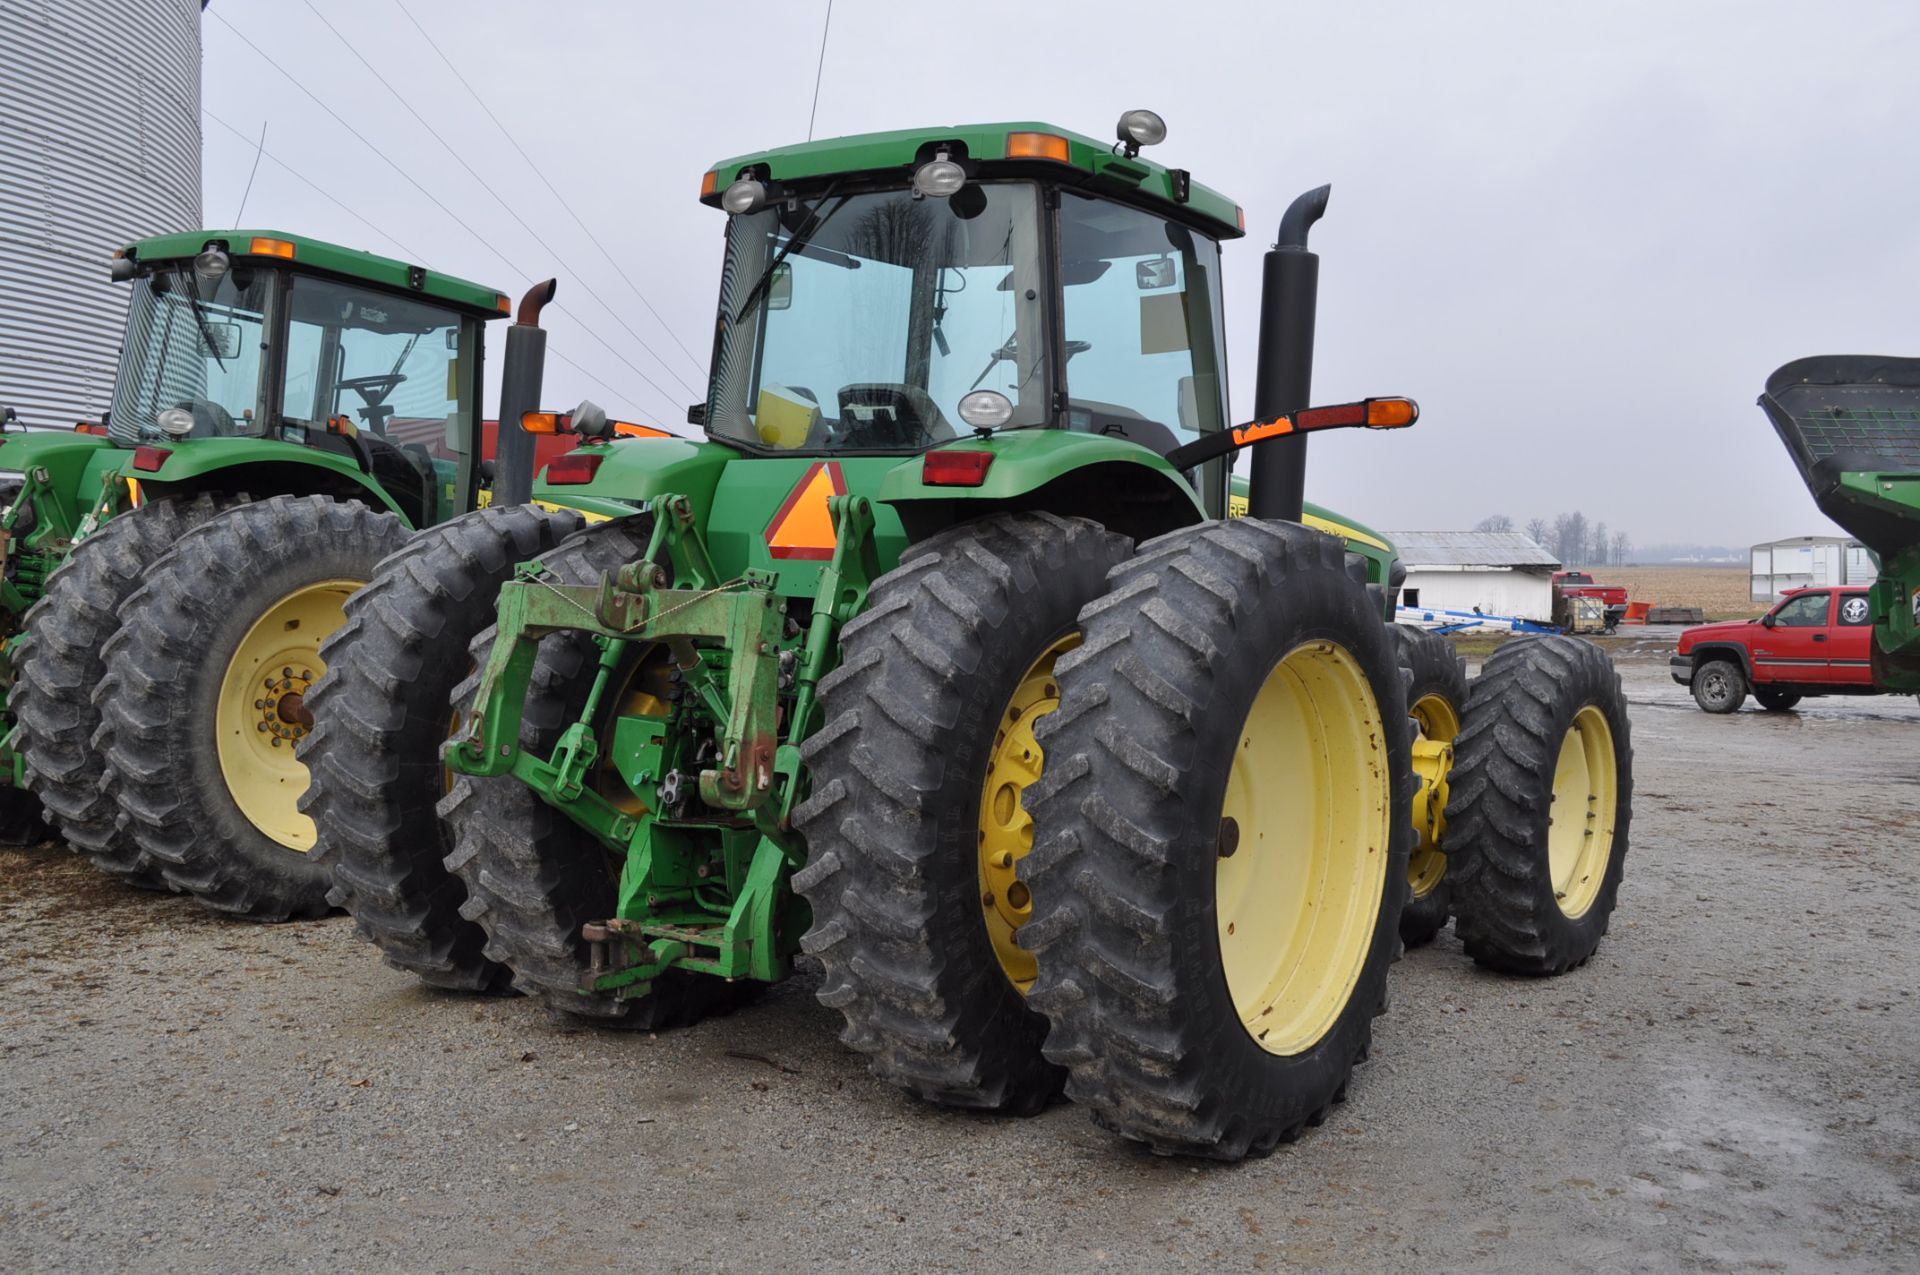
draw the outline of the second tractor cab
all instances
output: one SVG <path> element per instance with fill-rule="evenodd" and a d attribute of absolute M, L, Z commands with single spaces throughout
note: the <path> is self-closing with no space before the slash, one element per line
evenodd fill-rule
<path fill-rule="evenodd" d="M 435 271 L 274 230 L 199 230 L 144 239 L 113 254 L 112 277 L 130 287 L 126 331 L 109 413 L 72 431 L 5 435 L 0 465 L 24 476 L 0 517 L 1 598 L 13 806 L 42 808 L 60 835 L 106 870 L 140 885 L 190 891 L 214 909 L 263 920 L 325 911 L 325 869 L 310 860 L 314 826 L 295 806 L 308 777 L 294 750 L 314 725 L 304 697 L 324 672 L 319 643 L 343 622 L 343 603 L 413 531 L 475 508 L 488 482 L 480 451 L 483 326 L 508 311 L 505 295 Z"/>
<path fill-rule="evenodd" d="M 1305 242 L 1326 190 L 1297 201 L 1268 260 L 1254 422 L 1229 420 L 1220 245 L 1243 234 L 1238 208 L 1185 173 L 1140 157 L 1165 131 L 1152 112 L 1128 112 L 1113 144 L 1036 123 L 920 129 L 809 143 L 727 160 L 706 174 L 701 198 L 729 215 L 702 439 L 589 440 L 547 471 L 542 489 L 623 512 L 510 567 L 540 528 L 489 511 L 454 521 L 367 589 L 366 626 L 333 639 L 311 797 L 341 899 L 392 962 L 446 987 L 517 988 L 612 1026 L 665 1027 L 735 1006 L 808 952 L 825 971 L 819 994 L 876 1073 L 935 1103 L 1030 1114 L 1066 1092 L 1105 1126 L 1164 1151 L 1232 1159 L 1262 1153 L 1323 1119 L 1366 1050 L 1403 937 L 1427 938 L 1454 913 L 1469 952 L 1501 969 L 1554 974 L 1585 961 L 1606 929 L 1626 850 L 1632 760 L 1618 679 L 1597 647 L 1561 637 L 1509 644 L 1471 687 L 1446 641 L 1391 628 L 1396 555 L 1369 531 L 1303 526 L 1301 441 L 1317 429 L 1408 427 L 1418 411 L 1403 397 L 1308 407 L 1316 260 Z M 1232 518 L 1231 459 L 1254 448 L 1248 516 Z M 419 634 L 448 647 L 424 678 Z"/>

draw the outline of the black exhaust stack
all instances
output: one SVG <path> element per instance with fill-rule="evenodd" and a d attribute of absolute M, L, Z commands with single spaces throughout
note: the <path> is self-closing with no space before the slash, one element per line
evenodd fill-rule
<path fill-rule="evenodd" d="M 541 311 L 554 297 L 558 281 L 550 279 L 529 289 L 520 301 L 515 322 L 506 330 L 496 443 L 496 467 L 492 503 L 502 506 L 529 502 L 534 477 L 535 439 L 519 426 L 524 413 L 540 410 L 547 334 L 539 325 Z"/>
<path fill-rule="evenodd" d="M 1297 196 L 1283 216 L 1275 246 L 1265 255 L 1254 414 L 1256 421 L 1268 421 L 1310 406 L 1319 259 L 1306 247 L 1310 228 L 1324 213 L 1332 187 L 1324 185 Z M 1248 512 L 1252 517 L 1299 521 L 1303 512 L 1307 438 L 1299 433 L 1253 444 Z"/>

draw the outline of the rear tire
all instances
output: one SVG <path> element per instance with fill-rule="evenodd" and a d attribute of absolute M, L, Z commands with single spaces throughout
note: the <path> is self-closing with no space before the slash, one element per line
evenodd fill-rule
<path fill-rule="evenodd" d="M 1509 642 L 1496 650 L 1471 688 L 1465 728 L 1458 744 L 1448 821 L 1449 875 L 1453 882 L 1457 933 L 1471 958 L 1489 968 L 1526 975 L 1556 975 L 1586 962 L 1606 932 L 1624 870 L 1631 812 L 1632 756 L 1628 717 L 1618 674 L 1601 648 L 1576 638 L 1552 636 Z"/>
<path fill-rule="evenodd" d="M 19 727 L 14 744 L 26 761 L 28 785 L 65 841 L 103 871 L 142 889 L 166 890 L 159 869 L 122 824 L 118 805 L 106 786 L 108 767 L 93 741 L 101 716 L 91 697 L 106 673 L 105 644 L 120 626 L 123 605 L 143 584 L 147 574 L 186 532 L 229 508 L 233 501 L 204 494 L 187 499 L 154 501 L 109 520 L 76 544 L 49 579 L 45 592 L 23 618 L 24 642 L 17 661 L 18 679 L 7 704 Z"/>
<path fill-rule="evenodd" d="M 589 967 L 589 949 L 581 934 L 582 925 L 616 916 L 621 866 L 599 841 L 512 776 L 480 777 L 460 775 L 438 808 L 453 846 L 444 866 L 463 881 L 468 895 L 460 914 L 485 930 L 485 957 L 512 970 L 515 988 L 542 999 L 552 1009 L 611 1028 L 654 1030 L 689 1025 L 711 1014 L 726 1012 L 758 994 L 763 986 L 671 969 L 643 996 L 622 998 L 579 991 L 580 977 Z M 571 630 L 541 640 L 524 708 L 521 746 L 548 757 L 565 727 L 578 719 L 592 683 L 600 650 L 589 634 Z M 652 520 L 642 515 L 586 527 L 540 558 L 546 578 L 562 583 L 591 584 L 608 572 L 645 557 Z M 470 647 L 473 673 L 454 691 L 457 711 L 468 713 L 495 634 L 489 626 Z"/>
<path fill-rule="evenodd" d="M 1464 721 L 1469 691 L 1464 659 L 1446 637 L 1397 624 L 1390 628 L 1401 668 L 1410 674 L 1406 697 L 1419 739 L 1450 743 L 1455 740 Z M 1451 888 L 1447 878 L 1444 845 L 1428 846 L 1416 839 L 1409 855 L 1409 895 L 1400 920 L 1400 936 L 1408 949 L 1430 943 L 1450 920 Z"/>
<path fill-rule="evenodd" d="M 132 837 L 172 885 L 214 911 L 249 920 L 276 921 L 326 912 L 326 869 L 311 859 L 312 825 L 293 805 L 308 780 L 293 747 L 304 733 L 301 697 L 323 670 L 317 644 L 340 623 L 342 604 L 408 536 L 398 517 L 320 496 L 279 496 L 232 510 L 192 530 L 148 572 L 145 585 L 125 604 L 122 625 L 102 650 L 107 672 L 93 696 L 103 721 L 95 739 Z"/>
<path fill-rule="evenodd" d="M 1753 696 L 1762 709 L 1771 712 L 1787 711 L 1793 708 L 1804 698 L 1801 693 L 1789 691 L 1780 691 L 1756 686 L 1753 690 Z"/>
<path fill-rule="evenodd" d="M 1040 728 L 1050 764 L 1027 801 L 1038 828 L 1027 866 L 1036 912 L 1019 939 L 1038 956 L 1039 977 L 1029 1000 L 1052 1021 L 1044 1052 L 1069 1070 L 1067 1093 L 1103 1126 L 1158 1151 L 1233 1160 L 1264 1153 L 1324 1120 L 1367 1050 L 1399 942 L 1411 827 L 1410 731 L 1402 679 L 1383 622 L 1338 540 L 1296 525 L 1247 518 L 1206 524 L 1161 536 L 1110 575 L 1110 593 L 1083 609 L 1084 644 L 1058 662 L 1062 705 Z"/>
<path fill-rule="evenodd" d="M 1736 712 L 1745 701 L 1748 689 L 1747 681 L 1740 667 L 1730 661 L 1717 658 L 1695 668 L 1691 684 L 1691 692 L 1699 707 L 1710 714 L 1730 714 Z"/>
<path fill-rule="evenodd" d="M 865 611 L 842 630 L 843 662 L 819 686 L 824 725 L 804 744 L 813 792 L 793 818 L 808 840 L 808 865 L 793 877 L 794 889 L 811 903 L 814 923 L 801 944 L 826 970 L 818 998 L 845 1018 L 841 1040 L 867 1057 L 873 1073 L 932 1103 L 1028 1115 L 1042 1110 L 1060 1094 L 1066 1071 L 1041 1055 L 1047 1027 L 1014 980 L 1031 981 L 1030 957 L 1012 943 L 1022 914 L 1031 906 L 1013 870 L 1032 842 L 1018 796 L 1043 764 L 1025 734 L 1058 700 L 1043 687 L 1024 715 L 1017 700 L 1031 679 L 1049 683 L 1059 647 L 1075 633 L 1081 608 L 1104 592 L 1107 572 L 1128 556 L 1130 542 L 1090 521 L 1020 512 L 961 524 L 908 548 L 897 568 L 874 582 Z M 982 858 L 1001 852 L 1009 861 L 992 868 Z"/>
<path fill-rule="evenodd" d="M 296 754 L 311 771 L 311 784 L 298 806 L 317 827 L 313 858 L 329 872 L 328 902 L 352 914 L 358 934 L 379 947 L 387 963 L 440 988 L 488 993 L 509 991 L 513 972 L 484 955 L 485 931 L 459 913 L 468 892 L 443 863 L 452 843 L 434 809 L 450 789 L 439 751 L 449 735 L 454 691 L 467 675 L 466 653 L 475 636 L 494 623 L 498 591 L 519 563 L 541 556 L 583 523 L 579 516 L 525 505 L 484 508 L 419 533 L 384 563 L 369 584 L 346 601 L 346 621 L 321 648 L 326 670 L 306 700 L 316 723 Z"/>

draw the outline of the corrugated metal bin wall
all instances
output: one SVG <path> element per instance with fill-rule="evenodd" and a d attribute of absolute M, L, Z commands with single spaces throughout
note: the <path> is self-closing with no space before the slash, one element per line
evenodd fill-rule
<path fill-rule="evenodd" d="M 112 250 L 137 238 L 201 225 L 200 5 L 193 0 L 0 0 L 0 269 L 0 402 L 13 406 L 28 426 L 66 426 L 107 408 L 127 301 L 126 288 L 109 283 L 106 264 Z"/>

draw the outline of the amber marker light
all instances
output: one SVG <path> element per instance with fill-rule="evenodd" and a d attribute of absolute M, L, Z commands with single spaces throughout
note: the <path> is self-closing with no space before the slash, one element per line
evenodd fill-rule
<path fill-rule="evenodd" d="M 1366 399 L 1366 428 L 1398 428 L 1412 425 L 1418 420 L 1418 407 L 1414 400 L 1400 397 Z"/>
<path fill-rule="evenodd" d="M 526 432 L 536 434 L 558 434 L 571 432 L 572 423 L 570 414 L 530 411 L 523 414 L 521 418 L 521 428 Z"/>
<path fill-rule="evenodd" d="M 717 192 L 719 173 L 715 170 L 704 173 L 701 183 L 700 198 L 705 199 L 711 197 Z"/>
<path fill-rule="evenodd" d="M 1054 134 L 1035 132 L 1018 132 L 1007 135 L 1007 159 L 1042 159 L 1065 163 L 1070 161 L 1070 150 L 1067 138 Z"/>
<path fill-rule="evenodd" d="M 268 237 L 255 237 L 250 241 L 249 252 L 253 255 L 271 256 L 286 259 L 293 259 L 296 254 L 295 246 L 292 242 Z"/>

